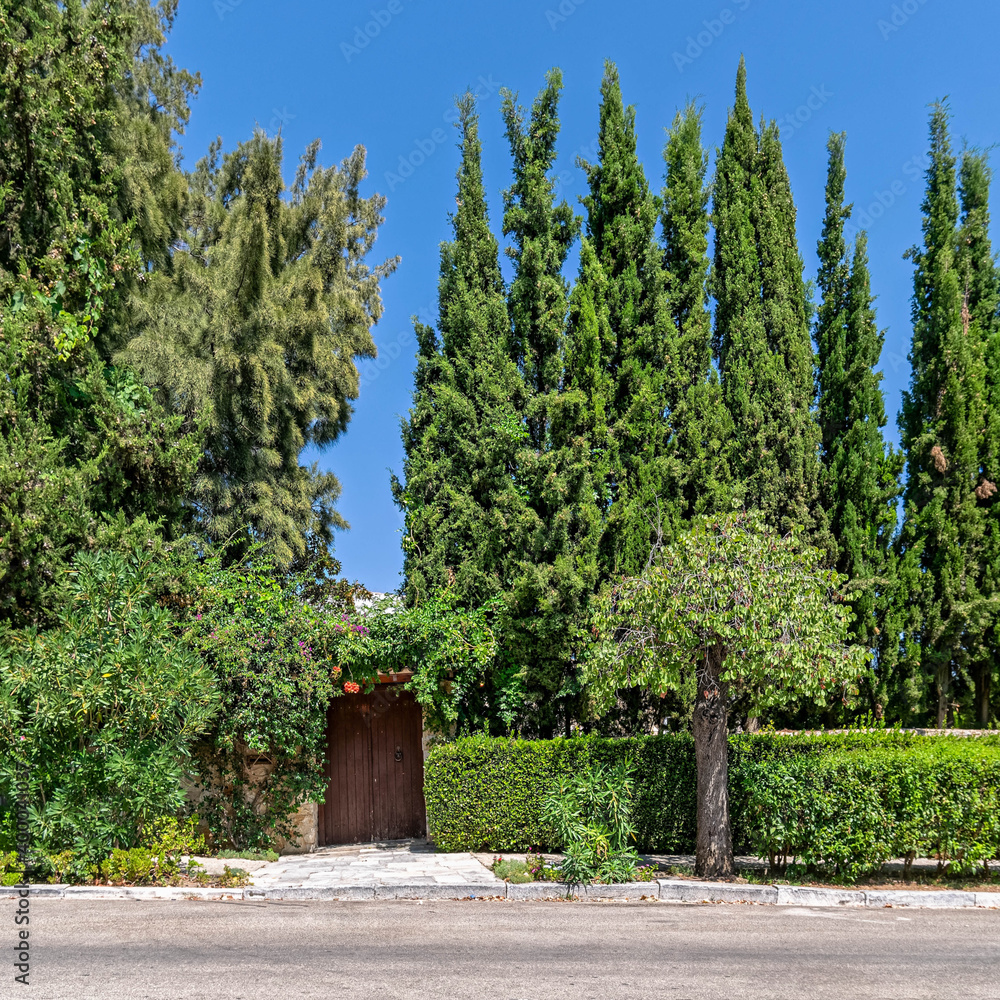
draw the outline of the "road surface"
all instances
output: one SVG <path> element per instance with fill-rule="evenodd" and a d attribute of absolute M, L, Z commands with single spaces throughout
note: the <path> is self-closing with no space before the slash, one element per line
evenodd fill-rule
<path fill-rule="evenodd" d="M 16 984 L 6 959 L 0 996 L 61 1000 L 187 1000 L 285 1000 L 371 998 L 546 1000 L 611 1000 L 657 996 L 677 1000 L 748 998 L 883 1000 L 1000 998 L 1000 910 L 817 909 L 736 905 L 487 901 L 281 902 L 34 900 L 31 905 L 31 990 Z"/>

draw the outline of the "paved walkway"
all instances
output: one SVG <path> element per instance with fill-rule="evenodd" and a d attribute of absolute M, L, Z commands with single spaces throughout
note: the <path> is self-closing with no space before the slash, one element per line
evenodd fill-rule
<path fill-rule="evenodd" d="M 415 840 L 373 844 L 323 848 L 309 854 L 284 856 L 277 862 L 265 865 L 253 872 L 252 883 L 254 887 L 267 889 L 276 887 L 321 888 L 349 886 L 437 885 L 504 884 L 484 864 L 470 853 L 440 853 L 425 841 Z M 238 866 L 240 861 L 228 861 L 229 865 Z"/>

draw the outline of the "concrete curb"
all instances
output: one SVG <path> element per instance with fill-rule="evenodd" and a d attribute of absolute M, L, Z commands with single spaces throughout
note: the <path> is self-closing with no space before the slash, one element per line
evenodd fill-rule
<path fill-rule="evenodd" d="M 725 902 L 729 903 L 746 902 L 768 904 L 778 904 L 778 891 L 773 885 L 760 885 L 702 882 L 682 880 L 658 880 L 659 899 L 667 901 L 682 902 Z"/>
<path fill-rule="evenodd" d="M 678 903 L 742 903 L 831 908 L 1000 908 L 1000 892 L 969 892 L 953 890 L 857 890 L 662 879 L 654 881 L 604 885 L 573 885 L 551 882 L 515 884 L 503 882 L 448 884 L 357 885 L 314 887 L 248 887 L 241 889 L 190 887 L 137 887 L 33 885 L 28 889 L 32 897 L 97 900 L 102 899 L 163 900 L 325 901 L 346 900 L 458 900 L 474 898 L 521 900 L 655 900 Z M 0 899 L 17 899 L 17 887 L 0 888 Z"/>

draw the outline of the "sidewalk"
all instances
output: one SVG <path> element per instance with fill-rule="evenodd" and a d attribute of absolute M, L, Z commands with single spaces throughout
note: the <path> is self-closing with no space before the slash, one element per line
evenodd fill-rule
<path fill-rule="evenodd" d="M 679 903 L 749 903 L 822 907 L 982 907 L 1000 910 L 1000 892 L 972 892 L 953 890 L 838 889 L 701 881 L 665 877 L 654 881 L 611 885 L 568 885 L 561 883 L 510 884 L 497 878 L 489 869 L 495 855 L 437 851 L 424 840 L 324 848 L 306 855 L 288 855 L 273 863 L 214 859 L 200 859 L 209 871 L 222 871 L 223 864 L 251 871 L 252 884 L 244 889 L 36 885 L 31 887 L 31 895 L 66 898 L 251 900 L 500 899 L 512 900 L 553 899 L 661 901 Z M 675 866 L 694 863 L 689 856 L 651 855 L 645 860 Z M 740 867 L 761 866 L 760 859 L 737 858 Z M 0 889 L 0 898 L 15 896 L 15 889 Z M 510 852 L 509 857 L 518 857 L 521 852 Z"/>

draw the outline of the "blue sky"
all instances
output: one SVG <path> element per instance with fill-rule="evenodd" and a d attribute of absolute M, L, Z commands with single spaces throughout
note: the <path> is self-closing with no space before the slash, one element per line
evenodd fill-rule
<path fill-rule="evenodd" d="M 448 238 L 458 160 L 452 98 L 469 87 L 479 93 L 486 182 L 494 231 L 500 239 L 501 191 L 511 181 L 509 156 L 499 114 L 499 87 L 508 87 L 529 105 L 549 68 L 559 66 L 564 76 L 559 186 L 572 205 L 585 189 L 574 158 L 591 155 L 597 131 L 599 86 L 606 57 L 618 63 L 625 99 L 636 106 L 640 156 L 654 190 L 661 187 L 663 130 L 690 97 L 705 105 L 704 139 L 711 151 L 721 142 L 740 52 L 747 57 L 749 98 L 755 115 L 778 119 L 798 214 L 798 238 L 808 277 L 814 277 L 823 205 L 828 132 L 847 131 L 847 195 L 869 232 L 872 277 L 880 326 L 887 328 L 883 367 L 892 438 L 902 389 L 907 385 L 912 265 L 901 256 L 919 238 L 929 103 L 947 96 L 952 107 L 954 144 L 990 148 L 1000 133 L 1000 75 L 995 71 L 1000 9 L 986 0 L 841 0 L 837 3 L 712 0 L 634 4 L 591 0 L 507 0 L 503 3 L 432 4 L 427 0 L 183 0 L 168 50 L 178 64 L 201 72 L 204 83 L 182 144 L 189 169 L 217 134 L 229 149 L 259 125 L 286 138 L 286 175 L 290 181 L 299 152 L 315 137 L 323 141 L 322 163 L 338 162 L 359 142 L 368 149 L 368 189 L 389 196 L 376 253 L 403 257 L 399 269 L 384 285 L 385 314 L 373 332 L 382 358 L 362 367 L 363 389 L 346 436 L 315 459 L 342 479 L 341 511 L 352 526 L 336 540 L 345 575 L 379 591 L 400 585 L 402 519 L 390 500 L 389 470 L 402 470 L 399 418 L 410 406 L 415 346 L 410 316 L 435 321 L 439 241 Z"/>

